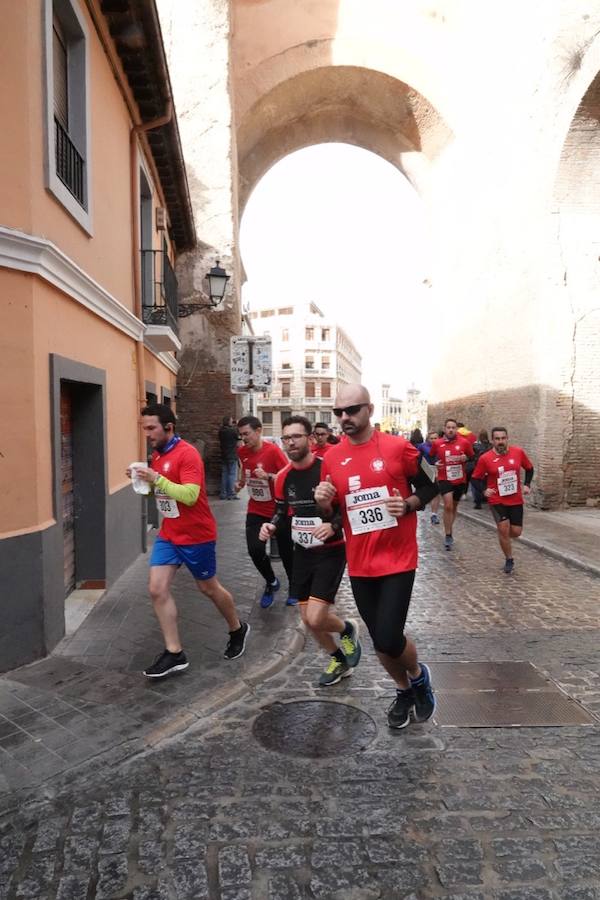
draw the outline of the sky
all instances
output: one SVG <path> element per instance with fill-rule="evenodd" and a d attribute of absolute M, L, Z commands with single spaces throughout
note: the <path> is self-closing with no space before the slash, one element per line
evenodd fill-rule
<path fill-rule="evenodd" d="M 391 164 L 372 153 L 346 144 L 320 144 L 288 155 L 268 171 L 255 188 L 247 204 L 241 224 L 241 253 L 247 277 L 242 296 L 252 310 L 275 304 L 280 307 L 300 298 L 313 301 L 347 331 L 363 358 L 363 383 L 373 391 L 382 383 L 391 383 L 392 395 L 401 397 L 412 383 L 426 394 L 429 387 L 428 366 L 432 356 L 414 336 L 425 295 L 423 281 L 428 275 L 425 221 L 421 200 L 405 177 Z"/>

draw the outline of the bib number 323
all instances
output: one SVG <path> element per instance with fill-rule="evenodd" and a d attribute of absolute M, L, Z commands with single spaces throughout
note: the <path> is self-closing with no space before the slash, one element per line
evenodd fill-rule
<path fill-rule="evenodd" d="M 346 509 L 352 534 L 360 534 L 395 527 L 398 523 L 397 518 L 390 514 L 384 501 L 390 495 L 387 486 L 383 486 L 359 491 L 346 495 Z"/>
<path fill-rule="evenodd" d="M 166 495 L 156 492 L 155 497 L 158 510 L 161 515 L 166 518 L 178 518 L 180 514 L 176 501 Z"/>

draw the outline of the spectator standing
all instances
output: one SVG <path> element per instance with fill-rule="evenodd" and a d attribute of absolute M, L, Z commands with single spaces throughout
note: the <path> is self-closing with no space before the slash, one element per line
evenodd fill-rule
<path fill-rule="evenodd" d="M 221 459 L 221 479 L 220 500 L 239 500 L 235 490 L 235 484 L 237 479 L 238 465 L 238 459 L 237 450 L 239 442 L 239 433 L 232 416 L 224 416 L 218 434 Z"/>
<path fill-rule="evenodd" d="M 479 434 L 478 439 L 473 446 L 474 453 L 475 455 L 473 469 L 482 455 L 493 447 L 489 439 L 487 430 L 482 430 Z M 471 488 L 473 496 L 475 509 L 482 509 L 482 503 L 488 502 L 480 487 L 480 483 L 471 481 Z"/>

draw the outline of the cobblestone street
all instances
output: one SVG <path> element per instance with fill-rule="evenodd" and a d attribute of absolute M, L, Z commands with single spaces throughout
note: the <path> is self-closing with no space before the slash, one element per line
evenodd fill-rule
<path fill-rule="evenodd" d="M 315 686 L 325 660 L 311 641 L 285 668 L 187 731 L 116 765 L 90 763 L 59 782 L 45 783 L 31 802 L 12 810 L 9 796 L 0 825 L 0 899 L 97 900 L 201 900 L 384 900 L 592 900 L 600 898 L 600 723 L 578 727 L 498 728 L 448 728 L 429 722 L 394 734 L 386 726 L 386 710 L 393 697 L 393 687 L 378 664 L 363 627 L 363 659 L 352 676 L 330 689 Z M 453 553 L 443 551 L 441 530 L 422 517 L 420 527 L 421 563 L 409 616 L 409 629 L 425 661 L 529 661 L 593 713 L 600 716 L 600 580 L 525 547 L 517 547 L 515 575 L 505 577 L 495 535 L 475 522 L 459 520 Z M 317 699 L 347 704 L 368 714 L 376 725 L 375 737 L 362 752 L 315 758 L 297 757 L 266 751 L 251 733 L 256 716 L 274 703 Z M 348 615 L 355 614 L 348 581 L 344 578 L 337 605 Z M 163 685 L 171 703 L 189 676 L 184 675 Z"/>

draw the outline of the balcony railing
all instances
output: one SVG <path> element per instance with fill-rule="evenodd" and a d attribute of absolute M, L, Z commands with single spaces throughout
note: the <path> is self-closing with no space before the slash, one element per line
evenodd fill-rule
<path fill-rule="evenodd" d="M 85 161 L 74 145 L 67 132 L 55 116 L 55 154 L 56 172 L 59 178 L 79 203 L 85 208 Z"/>
<path fill-rule="evenodd" d="M 142 279 L 142 318 L 144 323 L 148 325 L 164 325 L 170 327 L 174 333 L 178 334 L 178 318 L 177 281 L 168 256 L 163 250 L 141 250 Z"/>

